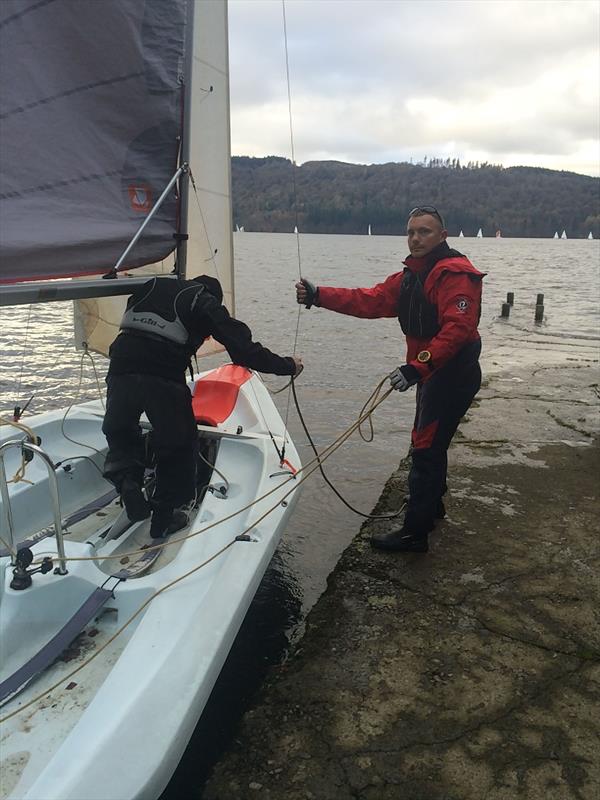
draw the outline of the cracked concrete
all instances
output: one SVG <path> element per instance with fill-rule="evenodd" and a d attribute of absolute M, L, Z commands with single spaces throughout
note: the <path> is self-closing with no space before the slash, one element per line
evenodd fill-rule
<path fill-rule="evenodd" d="M 274 670 L 241 725 L 234 748 L 218 763 L 201 796 L 207 800 L 567 800 L 597 800 L 600 784 L 600 659 L 598 498 L 600 465 L 597 361 L 572 365 L 573 351 L 563 347 L 559 354 L 560 376 L 541 366 L 532 374 L 515 358 L 508 373 L 491 373 L 450 452 L 450 491 L 447 518 L 435 529 L 427 556 L 372 552 L 368 536 L 387 522 L 366 522 L 330 577 L 327 590 L 307 619 L 306 633 L 287 662 Z M 406 460 L 387 482 L 376 508 L 377 514 L 397 508 L 406 492 Z"/>

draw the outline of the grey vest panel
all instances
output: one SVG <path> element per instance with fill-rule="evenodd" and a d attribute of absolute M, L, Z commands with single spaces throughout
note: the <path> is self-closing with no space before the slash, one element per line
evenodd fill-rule
<path fill-rule="evenodd" d="M 183 292 L 187 291 L 189 287 L 178 293 L 173 302 L 172 312 L 174 316 L 174 320 L 169 320 L 157 313 L 146 311 L 139 311 L 135 308 L 148 298 L 155 286 L 155 280 L 146 295 L 125 311 L 120 324 L 121 330 L 132 330 L 161 337 L 176 344 L 185 346 L 189 339 L 189 332 L 182 322 L 177 312 L 177 300 Z"/>

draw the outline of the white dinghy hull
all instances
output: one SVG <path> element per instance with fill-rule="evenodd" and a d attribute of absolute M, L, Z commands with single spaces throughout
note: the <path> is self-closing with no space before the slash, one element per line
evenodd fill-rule
<path fill-rule="evenodd" d="M 293 469 L 283 466 L 270 434 L 281 448 L 284 438 L 283 423 L 261 379 L 254 374 L 240 388 L 232 413 L 215 427 L 199 425 L 200 436 L 216 450 L 215 471 L 201 505 L 193 513 L 190 526 L 165 540 L 168 545 L 147 572 L 120 582 L 110 576 L 133 564 L 140 555 L 124 555 L 154 542 L 149 537 L 147 520 L 133 525 L 119 537 L 102 536 L 112 523 L 116 531 L 123 514 L 115 501 L 71 527 L 65 538 L 68 575 L 35 574 L 30 589 L 11 589 L 12 569 L 8 555 L 1 559 L 0 631 L 8 656 L 1 675 L 3 681 L 44 646 L 97 587 L 115 588 L 112 596 L 67 650 L 1 708 L 2 797 L 14 800 L 150 800 L 159 796 L 177 765 L 208 698 L 258 586 L 276 548 L 299 491 L 292 471 L 300 468 L 298 453 L 289 439 L 286 443 L 286 459 Z M 40 415 L 46 427 L 44 446 L 50 457 L 70 444 L 60 440 L 61 417 L 55 416 L 54 439 L 47 415 Z M 35 559 L 57 554 L 55 538 L 46 538 L 31 546 Z M 74 415 L 102 422 L 100 404 L 86 403 Z M 70 481 L 85 460 L 76 460 L 61 482 Z M 106 483 L 95 469 L 98 497 L 106 493 Z M 17 512 L 27 490 L 11 491 Z M 111 643 L 109 639 L 147 602 L 138 615 Z M 220 490 L 220 472 L 230 482 L 224 498 Z M 26 420 L 35 432 L 36 417 Z M 232 519 L 208 526 L 239 511 Z M 78 555 L 94 560 L 69 561 Z M 97 431 L 91 437 L 97 443 Z"/>

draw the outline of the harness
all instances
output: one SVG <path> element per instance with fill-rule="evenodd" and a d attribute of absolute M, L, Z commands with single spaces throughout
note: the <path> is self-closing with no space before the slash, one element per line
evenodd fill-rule
<path fill-rule="evenodd" d="M 201 343 L 190 331 L 181 318 L 179 310 L 193 312 L 206 288 L 201 284 L 189 285 L 182 288 L 172 281 L 157 283 L 158 278 L 154 278 L 143 295 L 128 305 L 120 324 L 120 329 L 125 332 L 161 341 L 167 341 L 184 348 L 188 355 L 193 354 Z M 184 300 L 190 306 L 183 310 L 181 304 Z"/>
<path fill-rule="evenodd" d="M 405 267 L 398 300 L 398 319 L 402 330 L 405 335 L 421 339 L 432 339 L 440 330 L 438 319 L 438 307 L 427 300 L 424 288 L 427 278 L 439 261 L 449 258 L 464 258 L 463 254 L 446 246 L 443 252 L 434 253 L 430 263 L 426 265 L 425 269 L 417 273 Z"/>

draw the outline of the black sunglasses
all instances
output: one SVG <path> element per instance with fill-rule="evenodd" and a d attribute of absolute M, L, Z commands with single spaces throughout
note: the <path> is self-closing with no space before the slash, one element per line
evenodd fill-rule
<path fill-rule="evenodd" d="M 409 219 L 414 216 L 418 216 L 422 214 L 429 214 L 435 216 L 439 221 L 443 228 L 445 224 L 442 216 L 435 207 L 428 205 L 417 207 L 412 209 L 409 213 L 408 217 Z"/>

